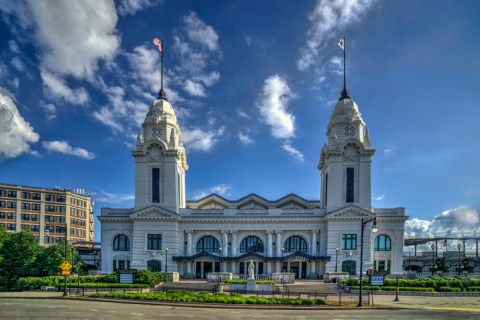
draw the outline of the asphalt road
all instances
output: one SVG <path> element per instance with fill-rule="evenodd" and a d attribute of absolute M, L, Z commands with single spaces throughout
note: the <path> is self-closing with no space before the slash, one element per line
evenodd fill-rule
<path fill-rule="evenodd" d="M 331 320 L 342 319 L 387 319 L 391 320 L 400 319 L 460 319 L 464 320 L 473 319 L 480 320 L 480 313 L 475 311 L 412 309 L 382 310 L 274 310 L 270 309 L 262 310 L 193 308 L 151 305 L 140 305 L 136 304 L 88 301 L 83 301 L 67 299 L 21 298 L 0 297 L 0 319 L 61 319 L 65 320 L 74 319 L 209 319 L 265 319 L 272 318 L 276 320 L 283 319 L 327 319 Z"/>

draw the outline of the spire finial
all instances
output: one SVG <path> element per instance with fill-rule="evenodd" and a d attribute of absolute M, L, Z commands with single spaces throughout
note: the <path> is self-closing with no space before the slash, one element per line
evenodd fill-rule
<path fill-rule="evenodd" d="M 164 66 L 163 57 L 163 44 L 164 40 L 162 39 L 155 38 L 153 41 L 153 44 L 158 47 L 159 50 L 161 54 L 161 87 L 159 91 L 157 99 L 160 99 L 167 100 L 165 91 L 163 89 L 163 64 Z"/>
<path fill-rule="evenodd" d="M 343 89 L 340 96 L 339 100 L 348 99 L 350 99 L 346 84 L 346 40 L 345 35 L 344 37 L 340 39 L 338 44 L 339 46 L 343 51 L 343 55 L 344 77 Z"/>

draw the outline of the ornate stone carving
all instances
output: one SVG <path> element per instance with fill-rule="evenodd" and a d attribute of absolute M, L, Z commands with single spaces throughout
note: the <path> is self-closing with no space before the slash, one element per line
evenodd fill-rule
<path fill-rule="evenodd" d="M 347 145 L 349 146 L 345 147 L 343 154 L 343 159 L 346 161 L 351 161 L 349 162 L 357 161 L 359 156 L 359 155 L 358 151 L 356 147 L 352 145 Z"/>

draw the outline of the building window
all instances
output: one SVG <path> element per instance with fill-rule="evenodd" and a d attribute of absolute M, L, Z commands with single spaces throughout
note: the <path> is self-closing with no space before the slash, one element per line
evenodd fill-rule
<path fill-rule="evenodd" d="M 219 241 L 215 238 L 211 236 L 203 236 L 197 243 L 197 252 L 218 252 L 220 247 L 219 245 Z"/>
<path fill-rule="evenodd" d="M 2 190 L 4 189 L 0 190 L 0 197 L 5 197 L 6 195 L 6 190 Z"/>
<path fill-rule="evenodd" d="M 32 193 L 32 199 L 35 200 L 41 200 L 41 196 L 40 193 Z"/>
<path fill-rule="evenodd" d="M 30 199 L 30 192 L 22 192 L 22 199 Z"/>
<path fill-rule="evenodd" d="M 66 229 L 66 227 L 62 226 L 56 226 L 55 228 L 55 232 L 58 233 L 65 233 Z"/>
<path fill-rule="evenodd" d="M 55 217 L 56 223 L 66 223 L 66 218 L 63 216 L 57 216 Z"/>
<path fill-rule="evenodd" d="M 16 202 L 12 201 L 8 201 L 7 205 L 9 209 L 10 208 L 16 208 Z"/>
<path fill-rule="evenodd" d="M 381 234 L 375 238 L 374 245 L 375 252 L 376 251 L 391 251 L 391 242 L 390 238 L 386 235 L 385 234 Z"/>
<path fill-rule="evenodd" d="M 16 213 L 12 212 L 7 212 L 7 219 L 10 220 L 16 220 Z"/>
<path fill-rule="evenodd" d="M 66 211 L 65 206 L 57 206 L 56 208 L 56 212 L 61 213 L 65 213 Z"/>
<path fill-rule="evenodd" d="M 342 262 L 342 272 L 348 272 L 350 276 L 351 275 L 355 275 L 356 273 L 356 261 L 352 260 L 347 260 Z"/>
<path fill-rule="evenodd" d="M 240 251 L 241 252 L 264 252 L 264 246 L 262 241 L 257 237 L 253 236 L 250 236 L 246 238 L 241 242 Z"/>
<path fill-rule="evenodd" d="M 39 221 L 39 215 L 37 214 L 32 214 L 31 217 L 31 221 Z"/>
<path fill-rule="evenodd" d="M 346 180 L 346 202 L 354 202 L 354 168 L 347 168 L 346 170 L 347 175 Z"/>
<path fill-rule="evenodd" d="M 50 215 L 45 215 L 44 220 L 45 218 L 45 222 L 54 222 L 55 217 Z"/>
<path fill-rule="evenodd" d="M 16 191 L 9 190 L 7 194 L 9 198 L 16 198 L 17 194 Z"/>
<path fill-rule="evenodd" d="M 31 225 L 31 231 L 34 232 L 39 232 L 40 230 L 40 226 L 38 225 Z"/>
<path fill-rule="evenodd" d="M 51 194 L 47 194 L 45 197 L 45 201 L 49 201 L 51 202 L 55 201 L 55 195 Z"/>
<path fill-rule="evenodd" d="M 0 219 L 5 219 L 6 213 L 4 212 L 0 212 Z"/>
<path fill-rule="evenodd" d="M 114 271 L 119 270 L 126 270 L 130 268 L 130 261 L 128 260 L 113 260 L 113 267 Z"/>
<path fill-rule="evenodd" d="M 390 260 L 376 260 L 374 263 L 374 270 L 379 272 L 383 272 L 390 273 Z"/>
<path fill-rule="evenodd" d="M 30 214 L 28 214 L 22 213 L 21 216 L 21 220 L 26 221 L 30 221 Z"/>
<path fill-rule="evenodd" d="M 32 211 L 40 211 L 40 204 L 32 204 Z"/>
<path fill-rule="evenodd" d="M 130 251 L 130 243 L 129 239 L 126 235 L 122 234 L 121 235 L 117 235 L 114 239 L 113 244 L 113 250 L 116 251 Z"/>
<path fill-rule="evenodd" d="M 30 210 L 30 203 L 26 203 L 22 202 L 21 205 L 21 209 L 24 210 Z"/>
<path fill-rule="evenodd" d="M 48 212 L 55 212 L 55 206 L 53 205 L 45 205 L 45 211 Z"/>
<path fill-rule="evenodd" d="M 16 230 L 16 225 L 15 223 L 11 224 L 13 223 L 8 223 L 7 226 L 7 230 L 14 231 Z"/>
<path fill-rule="evenodd" d="M 284 244 L 284 248 L 286 252 L 307 252 L 307 245 L 306 241 L 302 238 L 298 236 L 292 236 L 286 240 Z"/>
<path fill-rule="evenodd" d="M 161 272 L 161 261 L 157 260 L 149 260 L 147 263 L 147 268 L 149 271 L 156 272 Z"/>
<path fill-rule="evenodd" d="M 147 250 L 162 250 L 162 234 L 148 234 L 147 240 Z"/>
<path fill-rule="evenodd" d="M 44 236 L 44 242 L 45 244 L 49 244 L 54 242 L 54 238 L 49 236 Z"/>
<path fill-rule="evenodd" d="M 57 198 L 57 202 L 64 202 L 62 203 L 66 202 L 66 196 L 62 195 L 58 195 Z"/>
<path fill-rule="evenodd" d="M 357 234 L 343 234 L 342 237 L 342 250 L 356 250 L 357 244 Z"/>
<path fill-rule="evenodd" d="M 328 173 L 326 174 L 325 183 L 325 199 L 324 204 L 325 202 L 325 207 L 327 206 L 328 194 Z"/>
<path fill-rule="evenodd" d="M 45 226 L 45 233 L 53 233 L 54 231 L 54 226 Z"/>
<path fill-rule="evenodd" d="M 0 201 L 0 207 L 5 208 L 6 206 L 6 202 L 4 201 Z"/>
<path fill-rule="evenodd" d="M 152 168 L 152 202 L 157 202 L 157 204 L 160 200 L 160 189 L 159 191 L 160 183 L 160 172 L 159 168 Z"/>

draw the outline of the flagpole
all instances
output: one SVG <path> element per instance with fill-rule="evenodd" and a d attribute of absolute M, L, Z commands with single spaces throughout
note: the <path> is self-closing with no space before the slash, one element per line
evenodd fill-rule
<path fill-rule="evenodd" d="M 344 51 L 343 49 L 344 57 L 344 91 L 346 91 L 346 39 L 344 35 Z"/>
<path fill-rule="evenodd" d="M 164 65 L 163 59 L 164 41 L 162 37 L 161 42 L 161 49 L 162 47 L 161 54 L 161 89 L 159 90 L 163 91 L 163 63 Z"/>

